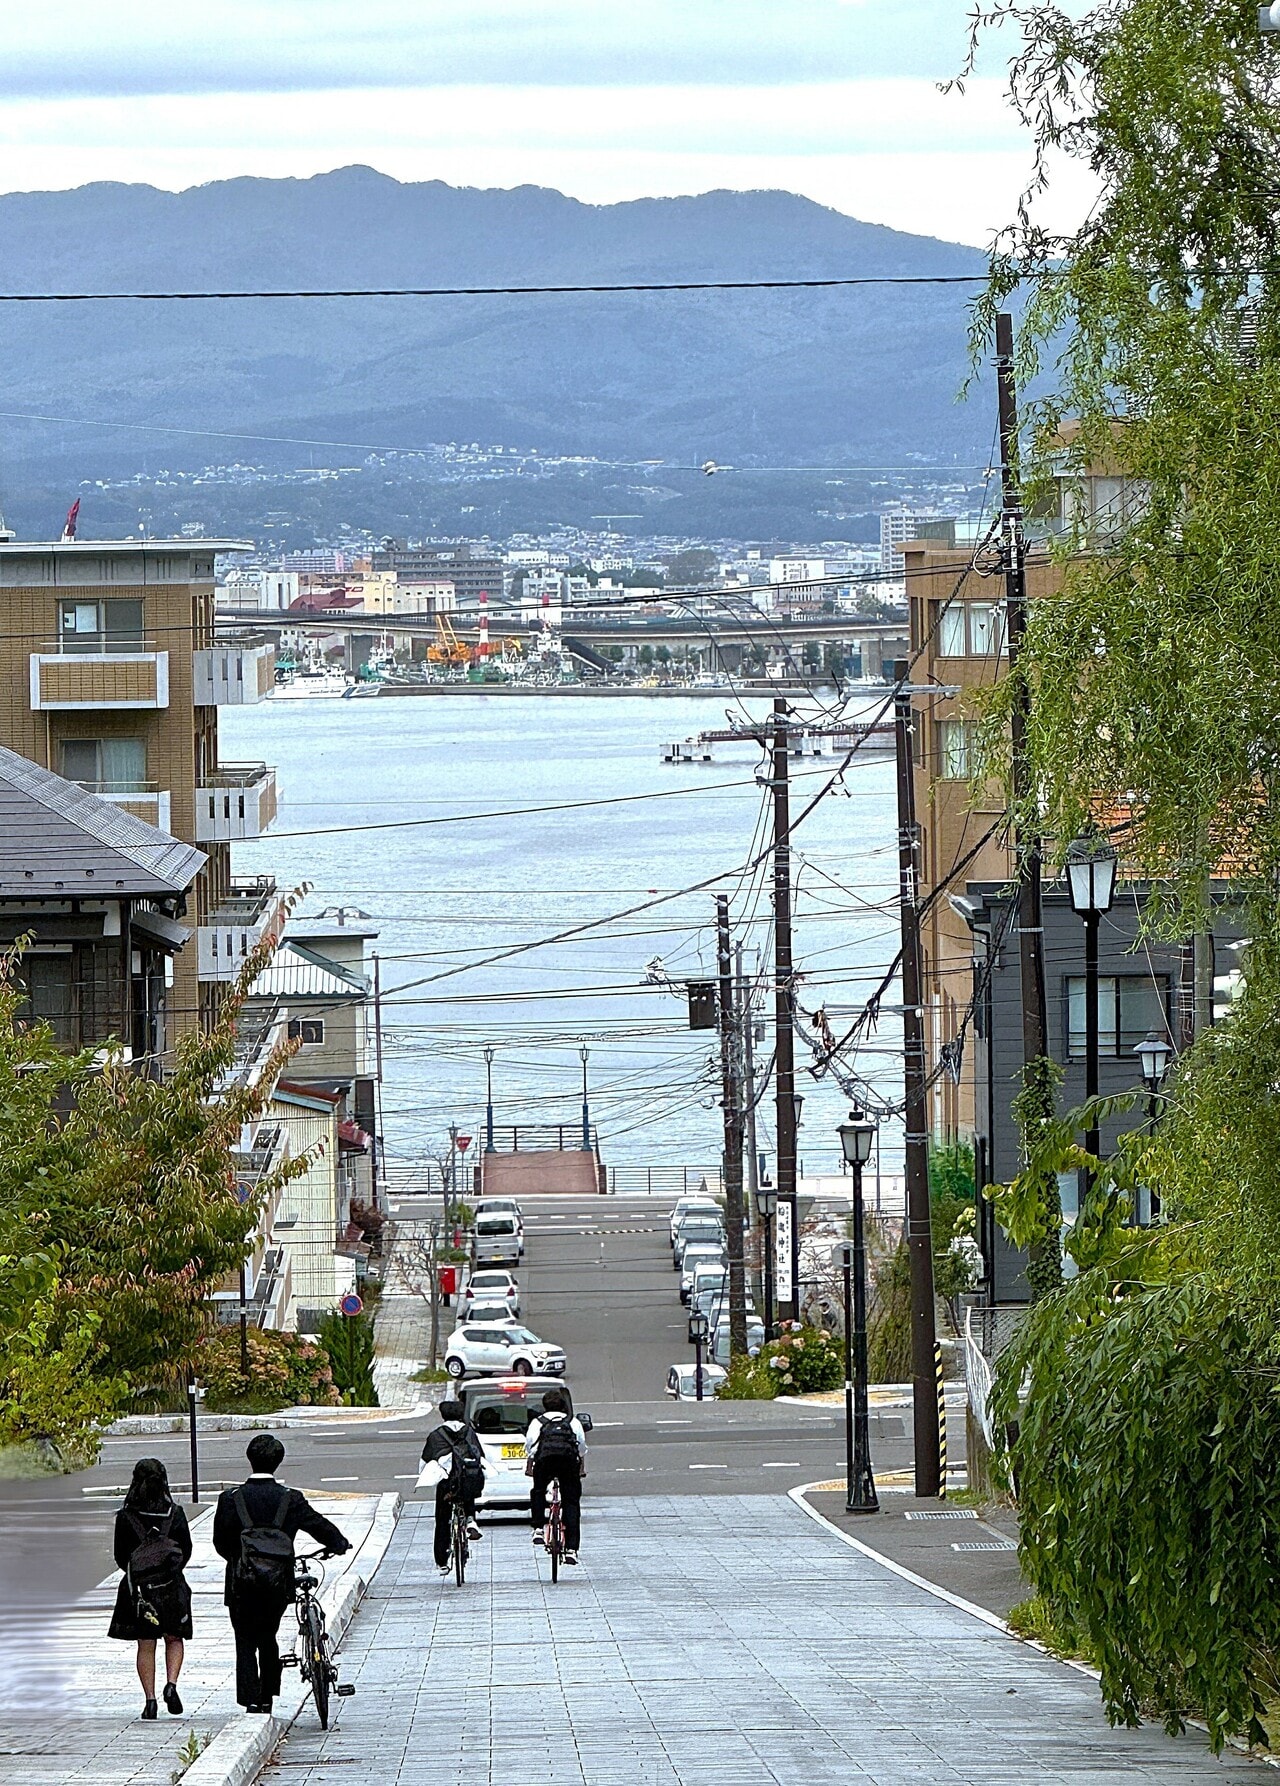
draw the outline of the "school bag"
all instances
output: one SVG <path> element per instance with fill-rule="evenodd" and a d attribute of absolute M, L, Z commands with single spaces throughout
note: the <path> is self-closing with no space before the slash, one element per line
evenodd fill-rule
<path fill-rule="evenodd" d="M 579 1462 L 580 1456 L 577 1440 L 568 1417 L 544 1416 L 536 1445 L 536 1460 L 539 1465 Z"/>
<path fill-rule="evenodd" d="M 170 1534 L 175 1512 L 171 1506 L 164 1515 L 145 1521 L 126 1508 L 126 1515 L 139 1540 L 130 1557 L 126 1572 L 131 1600 L 139 1622 L 158 1630 L 168 1622 L 171 1614 L 181 1616 L 183 1551 Z"/>
<path fill-rule="evenodd" d="M 291 1599 L 295 1588 L 293 1539 L 283 1528 L 283 1520 L 292 1491 L 282 1486 L 276 1508 L 270 1519 L 259 1523 L 253 1523 L 241 1488 L 234 1491 L 233 1502 L 242 1523 L 239 1558 L 233 1564 L 233 1588 L 237 1596 L 277 1599 Z"/>
<path fill-rule="evenodd" d="M 451 1485 L 468 1499 L 475 1499 L 481 1494 L 484 1485 L 485 1473 L 483 1461 L 466 1443 L 464 1438 L 461 1447 L 452 1434 L 446 1434 L 453 1456 L 450 1479 Z"/>

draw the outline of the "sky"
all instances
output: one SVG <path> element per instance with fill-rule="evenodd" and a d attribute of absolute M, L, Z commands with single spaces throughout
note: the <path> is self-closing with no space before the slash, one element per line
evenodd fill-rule
<path fill-rule="evenodd" d="M 460 0 L 205 0 L 199 7 L 155 0 L 60 0 L 58 7 L 7 7 L 0 86 L 0 192 L 65 188 L 107 178 L 177 189 L 238 175 L 304 176 L 359 162 L 403 180 L 439 179 L 465 186 L 549 185 L 591 203 L 728 188 L 787 188 L 861 219 L 983 247 L 1010 217 L 1028 166 L 1027 143 L 1002 99 L 1001 65 L 1014 44 L 997 45 L 963 95 L 938 92 L 963 59 L 970 0 Z M 1069 176 L 1044 220 L 1068 226 L 1086 202 L 1083 181 Z"/>

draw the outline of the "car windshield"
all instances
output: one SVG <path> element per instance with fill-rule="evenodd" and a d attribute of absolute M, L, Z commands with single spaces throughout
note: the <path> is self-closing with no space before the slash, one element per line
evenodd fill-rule
<path fill-rule="evenodd" d="M 490 1305 L 475 1305 L 467 1314 L 467 1321 L 474 1323 L 500 1323 L 506 1329 L 510 1324 L 510 1312 L 505 1303 Z"/>
<path fill-rule="evenodd" d="M 511 1325 L 504 1328 L 504 1333 L 510 1335 L 514 1342 L 522 1344 L 542 1344 L 538 1336 L 528 1329 L 520 1326 Z"/>
<path fill-rule="evenodd" d="M 680 1237 L 687 1247 L 691 1242 L 700 1242 L 704 1243 L 718 1241 L 721 1234 L 720 1228 L 714 1224 L 687 1224 L 680 1230 Z"/>
<path fill-rule="evenodd" d="M 544 1395 L 549 1387 L 514 1385 L 501 1388 L 487 1387 L 464 1397 L 468 1417 L 480 1437 L 523 1436 L 531 1418 L 542 1412 Z"/>
<path fill-rule="evenodd" d="M 507 1273 L 480 1272 L 471 1277 L 469 1287 L 478 1293 L 483 1291 L 487 1295 L 497 1294 L 502 1295 L 514 1289 L 514 1283 Z"/>

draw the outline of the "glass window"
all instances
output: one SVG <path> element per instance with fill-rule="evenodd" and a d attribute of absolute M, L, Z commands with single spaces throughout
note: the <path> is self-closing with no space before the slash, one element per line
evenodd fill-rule
<path fill-rule="evenodd" d="M 143 643 L 143 601 L 139 598 L 117 598 L 99 602 L 65 601 L 60 604 L 60 637 L 63 651 L 89 652 L 128 648 Z"/>
<path fill-rule="evenodd" d="M 990 603 L 970 603 L 968 608 L 970 643 L 970 655 L 983 656 L 992 654 L 995 648 L 995 611 Z"/>
<path fill-rule="evenodd" d="M 966 651 L 964 606 L 958 602 L 952 602 L 943 610 L 939 624 L 938 649 L 940 656 L 959 657 L 967 655 Z"/>
<path fill-rule="evenodd" d="M 106 794 L 126 794 L 146 791 L 146 742 L 139 738 L 92 739 L 62 740 L 60 748 L 60 772 L 66 779 L 76 782 L 90 791 Z"/>
<path fill-rule="evenodd" d="M 288 1024 L 288 1039 L 296 1039 L 306 1046 L 323 1045 L 325 1029 L 324 1021 L 320 1019 L 291 1019 Z"/>
<path fill-rule="evenodd" d="M 971 772 L 971 728 L 967 722 L 960 720 L 944 720 L 939 724 L 940 756 L 941 760 L 940 773 L 944 779 L 967 780 Z"/>
<path fill-rule="evenodd" d="M 1133 1051 L 1152 1029 L 1166 1029 L 1168 1024 L 1169 978 L 1149 975 L 1099 976 L 1099 1052 L 1101 1057 L 1129 1059 L 1139 1071 Z M 1066 981 L 1067 1004 L 1068 1056 L 1072 1061 L 1086 1058 L 1086 983 L 1083 976 Z"/>

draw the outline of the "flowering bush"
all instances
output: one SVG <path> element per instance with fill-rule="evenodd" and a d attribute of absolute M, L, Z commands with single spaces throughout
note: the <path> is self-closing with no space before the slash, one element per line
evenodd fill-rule
<path fill-rule="evenodd" d="M 785 1323 L 777 1340 L 770 1342 L 756 1358 L 735 1360 L 727 1377 L 717 1390 L 718 1399 L 769 1399 L 784 1394 L 802 1394 L 837 1389 L 844 1381 L 843 1340 L 813 1327 Z"/>
<path fill-rule="evenodd" d="M 336 1405 L 342 1399 L 333 1379 L 327 1355 L 317 1344 L 296 1334 L 250 1328 L 247 1335 L 249 1370 L 247 1378 L 241 1372 L 240 1334 L 237 1326 L 218 1330 L 200 1342 L 195 1371 L 206 1390 L 206 1406 L 212 1411 L 270 1412 L 291 1405 Z"/>

